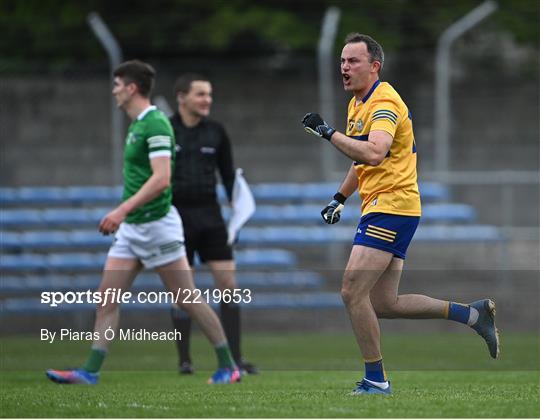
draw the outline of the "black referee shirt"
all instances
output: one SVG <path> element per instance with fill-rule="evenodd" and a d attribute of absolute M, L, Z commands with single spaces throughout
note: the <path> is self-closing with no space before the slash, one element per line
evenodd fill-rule
<path fill-rule="evenodd" d="M 230 141 L 223 126 L 218 122 L 208 119 L 204 119 L 197 125 L 193 127 L 186 127 L 177 111 L 170 119 L 176 137 L 176 158 L 173 182 L 173 201 L 176 205 L 189 206 L 203 206 L 217 203 L 216 188 L 216 170 L 218 171 L 226 190 L 229 201 L 231 200 L 235 174 L 233 165 Z"/>

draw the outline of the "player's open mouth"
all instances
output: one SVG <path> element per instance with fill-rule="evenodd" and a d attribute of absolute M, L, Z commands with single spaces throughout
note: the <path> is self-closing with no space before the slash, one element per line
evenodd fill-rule
<path fill-rule="evenodd" d="M 350 76 L 347 74 L 342 74 L 343 83 L 348 83 L 350 79 Z"/>

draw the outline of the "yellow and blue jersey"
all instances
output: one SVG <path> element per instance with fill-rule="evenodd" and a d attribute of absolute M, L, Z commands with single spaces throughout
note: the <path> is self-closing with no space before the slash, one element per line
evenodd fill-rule
<path fill-rule="evenodd" d="M 357 105 L 355 96 L 351 100 L 348 107 L 348 119 L 346 135 L 359 141 L 367 141 L 370 131 L 377 130 L 387 131 L 394 139 L 389 151 L 383 162 L 376 166 L 355 163 L 355 168 L 358 178 L 359 192 L 362 199 L 362 215 L 373 213 L 382 213 L 409 216 L 421 216 L 420 194 L 418 189 L 416 168 L 417 162 L 416 148 L 413 131 L 411 114 L 403 100 L 390 84 L 378 80 L 372 87 L 366 96 Z"/>

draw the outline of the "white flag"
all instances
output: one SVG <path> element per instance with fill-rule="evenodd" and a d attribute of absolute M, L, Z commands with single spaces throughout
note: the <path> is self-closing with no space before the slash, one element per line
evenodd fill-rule
<path fill-rule="evenodd" d="M 232 245 L 240 229 L 249 219 L 255 211 L 255 201 L 248 184 L 242 174 L 243 170 L 241 168 L 237 168 L 235 174 L 235 179 L 232 196 L 232 211 L 228 226 L 228 244 Z"/>

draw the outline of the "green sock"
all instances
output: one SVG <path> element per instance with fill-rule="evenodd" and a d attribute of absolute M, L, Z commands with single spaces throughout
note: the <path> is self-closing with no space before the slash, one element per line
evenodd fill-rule
<path fill-rule="evenodd" d="M 82 367 L 83 370 L 93 373 L 97 373 L 100 369 L 102 365 L 105 358 L 107 352 L 104 350 L 92 348 L 88 358 L 85 363 Z"/>
<path fill-rule="evenodd" d="M 235 364 L 231 354 L 230 349 L 227 343 L 220 345 L 215 347 L 215 349 L 218 361 L 219 368 L 234 368 Z"/>

